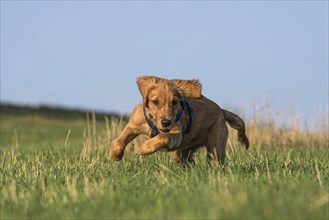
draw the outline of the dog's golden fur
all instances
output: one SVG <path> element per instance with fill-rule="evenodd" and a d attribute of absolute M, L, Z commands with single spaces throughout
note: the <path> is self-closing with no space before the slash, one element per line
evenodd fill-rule
<path fill-rule="evenodd" d="M 202 95 L 202 87 L 198 80 L 169 80 L 152 76 L 143 76 L 136 79 L 143 101 L 136 106 L 132 113 L 128 123 L 120 135 L 114 142 L 109 154 L 113 160 L 121 160 L 123 156 L 126 145 L 136 137 L 141 134 L 145 135 L 148 139 L 139 149 L 138 154 L 143 155 L 149 155 L 159 150 L 166 151 L 172 151 L 172 158 L 178 163 L 192 161 L 193 153 L 199 148 L 203 146 L 207 147 L 207 158 L 223 163 L 225 159 L 226 149 L 226 144 L 228 136 L 228 131 L 225 122 L 238 131 L 238 139 L 248 150 L 249 142 L 245 132 L 245 125 L 242 119 L 235 114 L 226 110 L 222 109 L 215 103 Z M 192 125 L 190 132 L 185 133 L 190 119 L 188 109 L 185 108 L 181 119 L 175 123 L 175 118 L 182 107 L 179 102 L 183 99 L 188 99 L 193 109 Z M 144 107 L 146 116 L 156 127 L 160 132 L 157 136 L 150 138 L 151 129 L 147 121 L 143 111 Z"/>

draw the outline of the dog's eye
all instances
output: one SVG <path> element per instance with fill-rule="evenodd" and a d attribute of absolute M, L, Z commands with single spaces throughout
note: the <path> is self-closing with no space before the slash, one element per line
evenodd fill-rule
<path fill-rule="evenodd" d="M 152 100 L 152 103 L 156 106 L 160 105 L 159 104 L 159 102 L 156 98 L 155 100 Z"/>
<path fill-rule="evenodd" d="M 179 102 L 177 100 L 173 100 L 172 103 L 173 107 L 174 106 Z"/>

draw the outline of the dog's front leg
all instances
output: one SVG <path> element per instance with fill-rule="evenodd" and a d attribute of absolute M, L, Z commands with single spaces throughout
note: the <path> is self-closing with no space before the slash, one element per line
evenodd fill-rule
<path fill-rule="evenodd" d="M 140 148 L 138 154 L 143 155 L 148 155 L 153 153 L 159 150 L 164 150 L 171 151 L 177 149 L 180 145 L 182 141 L 182 134 L 180 133 L 160 133 L 155 137 L 145 142 Z"/>
<path fill-rule="evenodd" d="M 117 161 L 121 160 L 124 154 L 124 152 L 126 145 L 130 143 L 134 138 L 138 136 L 138 132 L 137 134 L 128 124 L 124 129 L 118 138 L 115 140 L 109 153 L 109 157 L 114 160 Z"/>

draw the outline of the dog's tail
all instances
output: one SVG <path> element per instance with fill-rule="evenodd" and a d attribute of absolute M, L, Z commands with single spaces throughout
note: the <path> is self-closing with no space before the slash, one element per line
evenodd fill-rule
<path fill-rule="evenodd" d="M 243 120 L 237 115 L 229 111 L 223 109 L 224 117 L 230 126 L 238 131 L 238 140 L 241 144 L 245 145 L 245 148 L 248 149 L 249 147 L 249 142 L 248 138 L 246 134 L 245 124 Z"/>

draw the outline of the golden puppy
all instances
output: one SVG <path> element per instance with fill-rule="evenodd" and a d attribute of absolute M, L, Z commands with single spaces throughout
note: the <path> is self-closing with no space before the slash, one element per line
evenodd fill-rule
<path fill-rule="evenodd" d="M 168 151 L 173 151 L 172 155 L 174 160 L 178 163 L 189 161 L 192 162 L 193 153 L 199 148 L 205 146 L 207 149 L 207 158 L 224 163 L 226 151 L 226 145 L 228 137 L 228 131 L 225 122 L 238 131 L 238 139 L 248 150 L 249 142 L 245 132 L 245 125 L 242 119 L 234 113 L 221 109 L 218 105 L 201 94 L 202 87 L 198 80 L 168 80 L 152 76 L 143 76 L 136 79 L 143 101 L 135 107 L 128 123 L 120 135 L 114 142 L 109 154 L 112 159 L 117 161 L 122 159 L 126 145 L 136 137 L 141 134 L 145 135 L 148 139 L 139 149 L 138 154 L 143 155 L 149 155 L 159 150 Z"/>

